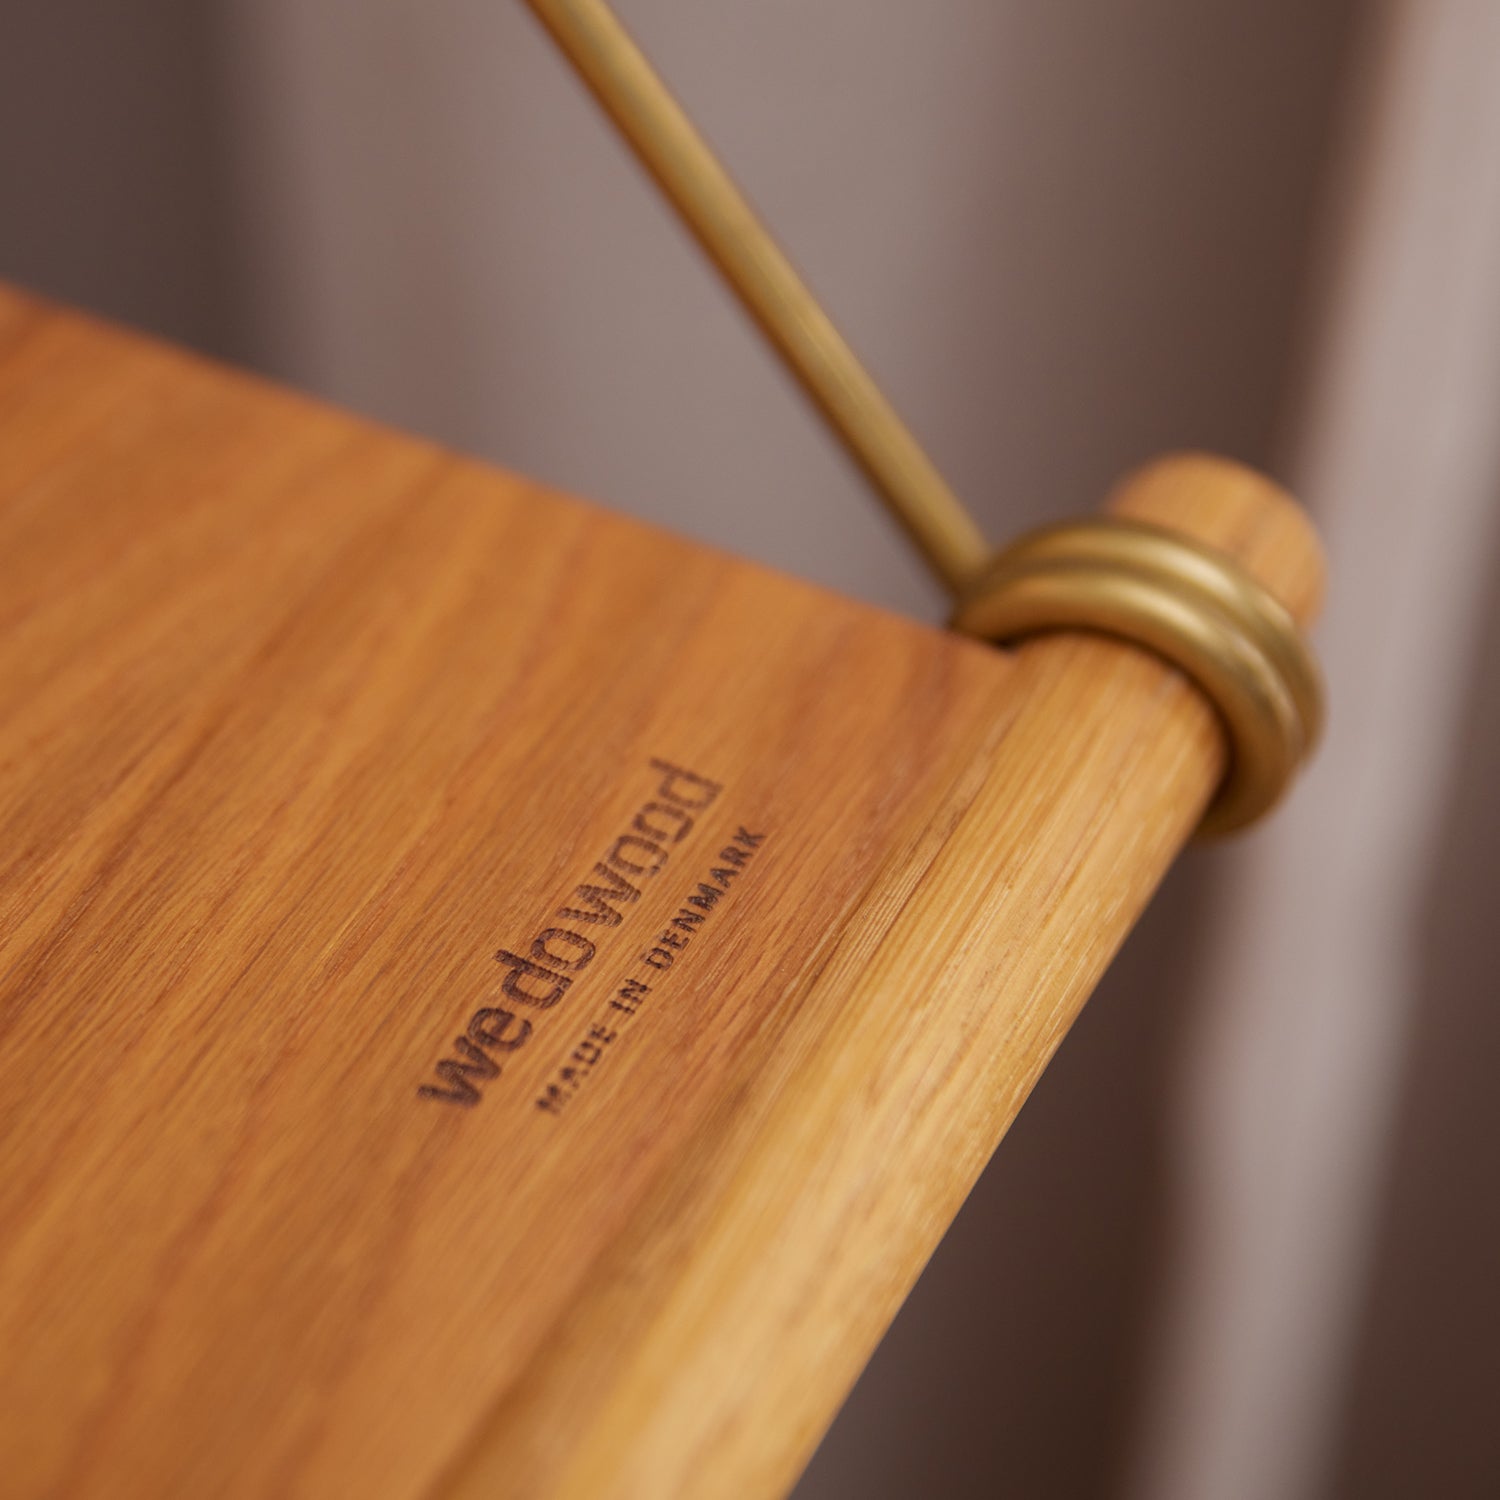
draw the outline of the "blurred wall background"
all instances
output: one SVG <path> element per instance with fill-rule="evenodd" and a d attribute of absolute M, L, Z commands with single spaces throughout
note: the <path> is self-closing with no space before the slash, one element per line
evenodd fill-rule
<path fill-rule="evenodd" d="M 1332 550 L 1333 600 L 1322 642 L 1332 678 L 1335 725 L 1320 762 L 1279 822 L 1239 845 L 1189 854 L 1028 1105 L 802 1481 L 800 1500 L 937 1495 L 1229 1500 L 1500 1493 L 1500 1333 L 1496 978 L 1500 606 L 1500 11 L 1477 0 L 1125 0 L 1105 7 L 1082 0 L 759 0 L 621 0 L 621 9 L 992 535 L 1092 507 L 1121 470 L 1167 446 L 1216 447 L 1291 479 L 1320 514 Z M 935 620 L 939 601 L 849 471 L 515 0 L 11 0 L 0 24 L 0 275 L 240 360 L 349 405 L 842 590 Z"/>

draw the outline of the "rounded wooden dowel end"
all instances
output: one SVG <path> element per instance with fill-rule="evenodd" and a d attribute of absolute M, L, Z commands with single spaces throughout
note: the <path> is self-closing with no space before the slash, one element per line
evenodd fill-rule
<path fill-rule="evenodd" d="M 1162 526 L 1228 554 L 1262 584 L 1304 628 L 1315 620 L 1322 604 L 1326 567 L 1321 542 L 1307 512 L 1285 489 L 1251 467 L 1211 454 L 1181 453 L 1164 456 L 1131 473 L 1114 488 L 1105 507 L 1112 514 Z"/>
<path fill-rule="evenodd" d="M 1204 833 L 1228 833 L 1251 824 L 1274 806 L 1320 738 L 1323 713 L 1321 678 L 1301 631 L 1320 599 L 1323 575 L 1321 550 L 1308 518 L 1285 492 L 1256 472 L 1226 460 L 1185 454 L 1160 460 L 1127 479 L 1111 498 L 1108 516 L 1043 529 L 1014 540 L 978 575 L 960 601 L 952 623 L 961 632 L 1007 646 L 1040 634 L 1077 631 L 1109 635 L 1149 652 L 1180 670 L 1215 708 L 1226 735 L 1225 773 L 1201 826 Z"/>
<path fill-rule="evenodd" d="M 1111 515 L 1161 526 L 1228 555 L 1265 588 L 1304 630 L 1318 617 L 1323 601 L 1327 570 L 1322 544 L 1308 513 L 1288 491 L 1250 466 L 1211 454 L 1181 453 L 1163 456 L 1124 478 L 1110 495 L 1105 507 Z M 1288 678 L 1301 701 L 1302 737 L 1299 745 L 1295 734 L 1279 748 L 1284 764 L 1278 768 L 1274 734 L 1248 720 L 1236 725 L 1231 716 L 1230 741 L 1239 745 L 1242 763 L 1235 766 L 1233 753 L 1224 785 L 1200 827 L 1200 835 L 1215 836 L 1239 831 L 1273 808 L 1318 743 L 1324 714 L 1322 681 L 1313 658 L 1306 650 L 1285 652 L 1292 642 L 1283 641 L 1283 659 L 1294 669 Z M 1260 791 L 1244 786 L 1251 778 L 1260 781 Z M 1258 764 L 1251 769 L 1242 762 L 1253 755 Z"/>

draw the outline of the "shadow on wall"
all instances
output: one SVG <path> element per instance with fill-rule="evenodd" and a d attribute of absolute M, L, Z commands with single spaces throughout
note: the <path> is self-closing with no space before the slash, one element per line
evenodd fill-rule
<path fill-rule="evenodd" d="M 0 64 L 0 277 L 225 356 L 238 351 L 241 292 L 232 255 L 230 183 L 224 164 L 224 121 L 215 81 L 222 76 L 214 7 L 191 0 L 155 0 L 124 6 L 101 0 L 65 5 L 28 4 L 7 10 Z"/>
<path fill-rule="evenodd" d="M 1331 1494 L 1341 1500 L 1401 1500 L 1422 1494 L 1461 1500 L 1491 1495 L 1500 1469 L 1500 1427 L 1494 1405 L 1500 1386 L 1500 1282 L 1494 1261 L 1500 1235 L 1495 1143 L 1500 1141 L 1500 1092 L 1494 1078 L 1500 1055 L 1500 970 L 1495 941 L 1500 810 L 1493 786 L 1500 759 L 1500 675 L 1480 670 L 1453 775 L 1449 807 L 1439 835 L 1420 944 L 1420 986 L 1404 1057 L 1404 1096 L 1394 1132 L 1371 1281 L 1349 1374 L 1348 1401 Z M 1500 560 L 1492 567 L 1476 662 L 1500 661 Z"/>

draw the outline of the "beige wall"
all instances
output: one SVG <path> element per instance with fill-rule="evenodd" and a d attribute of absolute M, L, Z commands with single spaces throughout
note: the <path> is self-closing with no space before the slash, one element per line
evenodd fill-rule
<path fill-rule="evenodd" d="M 935 619 L 938 602 L 847 469 L 513 0 L 310 0 L 48 5 L 18 4 L 0 55 L 0 273 L 228 352 L 336 399 L 846 591 Z M 699 6 L 622 0 L 622 8 L 992 534 L 1093 505 L 1112 475 L 1159 448 L 1193 443 L 1282 468 L 1325 328 L 1310 300 L 1312 247 L 1340 222 L 1329 150 L 1367 8 L 1348 0 L 1048 0 L 762 0 Z M 1178 1453 L 1171 1356 L 1159 1340 L 1183 1313 L 1184 1230 L 1204 1208 L 1184 1170 L 1184 1060 L 1214 1007 L 1224 891 L 1247 879 L 1248 856 L 1226 850 L 1189 856 L 1029 1104 L 803 1482 L 802 1497 L 1115 1496 Z M 1474 874 L 1490 847 L 1460 807 L 1494 809 L 1479 743 L 1493 745 L 1493 683 L 1471 724 L 1445 733 L 1453 765 L 1417 768 L 1433 782 L 1432 883 L 1414 869 L 1408 908 L 1424 915 L 1424 963 L 1403 990 L 1415 1019 L 1398 1077 L 1409 1091 L 1375 1191 L 1382 1248 L 1333 1359 L 1322 1433 L 1328 1494 L 1419 1494 L 1378 1481 L 1445 1463 L 1461 1477 L 1495 1457 L 1485 1412 L 1466 1401 L 1484 1342 L 1456 1311 L 1486 1278 L 1466 1198 L 1485 1198 L 1500 1111 L 1482 1099 L 1473 1048 L 1494 1035 Z M 1415 1310 L 1450 1263 L 1442 1349 Z M 1243 1430 L 1278 1441 L 1263 1413 Z"/>

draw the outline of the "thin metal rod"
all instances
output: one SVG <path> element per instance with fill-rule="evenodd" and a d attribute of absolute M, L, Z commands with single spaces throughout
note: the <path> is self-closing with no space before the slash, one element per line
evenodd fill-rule
<path fill-rule="evenodd" d="M 769 339 L 827 419 L 945 587 L 956 597 L 988 560 L 991 552 L 977 526 L 829 319 L 613 12 L 602 0 L 526 0 L 563 50 Z"/>

